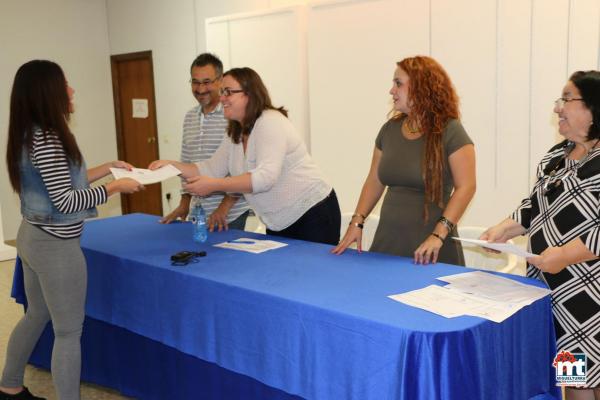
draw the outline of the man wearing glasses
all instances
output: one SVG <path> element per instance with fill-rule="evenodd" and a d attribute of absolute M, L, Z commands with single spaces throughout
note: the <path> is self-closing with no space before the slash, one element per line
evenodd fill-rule
<path fill-rule="evenodd" d="M 227 121 L 224 117 L 222 106 L 219 101 L 223 68 L 221 60 L 213 54 L 203 52 L 193 62 L 190 69 L 191 78 L 190 82 L 193 95 L 200 104 L 187 112 L 184 119 L 181 157 L 181 161 L 185 163 L 194 163 L 209 159 L 219 146 L 226 135 Z M 180 204 L 169 214 L 161 219 L 161 223 L 169 223 L 179 218 L 186 220 L 191 205 L 200 202 L 206 213 L 210 230 L 216 229 L 220 231 L 227 228 L 244 229 L 249 207 L 242 196 L 220 193 L 214 193 L 208 196 L 192 196 L 187 193 L 182 193 Z"/>

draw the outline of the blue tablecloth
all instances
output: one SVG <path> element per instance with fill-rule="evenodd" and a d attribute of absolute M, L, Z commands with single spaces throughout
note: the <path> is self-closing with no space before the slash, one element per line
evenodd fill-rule
<path fill-rule="evenodd" d="M 161 225 L 153 216 L 135 214 L 87 222 L 81 243 L 88 262 L 89 277 L 86 316 L 163 344 L 180 352 L 252 378 L 274 388 L 309 399 L 528 399 L 536 396 L 559 397 L 551 363 L 556 351 L 549 297 L 539 300 L 500 324 L 474 317 L 446 318 L 390 300 L 386 296 L 441 283 L 435 277 L 466 271 L 462 267 L 440 264 L 433 266 L 416 266 L 408 259 L 377 254 L 349 251 L 340 256 L 330 255 L 330 246 L 284 239 L 288 246 L 258 255 L 213 247 L 212 244 L 255 234 L 235 230 L 211 234 L 207 245 L 199 246 L 192 242 L 191 225 L 184 223 Z M 208 251 L 208 256 L 185 267 L 171 267 L 168 257 L 179 250 L 202 250 Z M 542 283 L 520 277 L 515 279 L 537 285 Z"/>

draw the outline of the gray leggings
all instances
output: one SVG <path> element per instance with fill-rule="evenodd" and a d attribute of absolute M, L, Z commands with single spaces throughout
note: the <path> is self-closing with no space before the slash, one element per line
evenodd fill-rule
<path fill-rule="evenodd" d="M 23 264 L 24 281 L 28 304 L 26 313 L 13 330 L 8 342 L 5 368 L 2 376 L 1 385 L 7 387 L 18 387 L 23 385 L 24 370 L 32 351 L 48 321 L 52 320 L 55 339 L 52 354 L 51 369 L 58 400 L 78 400 L 80 396 L 80 388 L 81 351 L 80 340 L 84 317 L 84 309 L 87 284 L 87 270 L 79 239 L 59 239 L 22 220 L 17 237 L 17 250 Z"/>

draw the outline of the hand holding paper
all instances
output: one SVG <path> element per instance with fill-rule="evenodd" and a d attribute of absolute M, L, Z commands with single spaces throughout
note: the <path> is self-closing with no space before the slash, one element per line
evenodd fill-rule
<path fill-rule="evenodd" d="M 525 258 L 530 257 L 536 256 L 537 255 L 526 251 L 519 247 L 513 244 L 507 243 L 499 243 L 489 242 L 485 240 L 473 239 L 469 239 L 456 237 L 452 237 L 452 239 L 460 241 L 466 243 L 478 245 L 487 248 L 502 252 L 505 252 L 517 255 Z"/>
<path fill-rule="evenodd" d="M 154 170 L 134 168 L 130 171 L 120 168 L 109 168 L 115 179 L 126 178 L 131 178 L 144 185 L 161 182 L 167 179 L 181 174 L 181 171 L 172 165 L 168 164 L 158 169 Z"/>
<path fill-rule="evenodd" d="M 135 167 L 129 163 L 125 161 L 120 160 L 116 160 L 109 163 L 109 169 L 112 168 L 123 169 L 127 170 L 131 170 Z"/>

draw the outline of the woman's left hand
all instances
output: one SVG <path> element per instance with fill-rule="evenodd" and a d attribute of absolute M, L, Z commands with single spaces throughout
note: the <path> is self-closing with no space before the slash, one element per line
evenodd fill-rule
<path fill-rule="evenodd" d="M 432 235 L 429 235 L 414 252 L 414 264 L 423 264 L 436 263 L 439 255 L 439 251 L 443 244 L 442 240 Z"/>
<path fill-rule="evenodd" d="M 210 194 L 216 190 L 212 188 L 212 184 L 214 183 L 215 179 L 207 176 L 199 175 L 187 179 L 185 184 L 183 184 L 183 189 L 189 193 L 201 196 L 205 196 Z"/>
<path fill-rule="evenodd" d="M 529 257 L 526 259 L 528 263 L 535 266 L 544 272 L 555 274 L 563 270 L 569 263 L 565 259 L 564 249 L 560 247 L 549 247 L 543 251 L 539 256 Z"/>
<path fill-rule="evenodd" d="M 134 168 L 133 165 L 130 164 L 124 161 L 118 160 L 108 163 L 110 164 L 110 168 L 121 168 L 130 171 Z"/>

